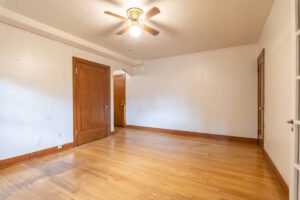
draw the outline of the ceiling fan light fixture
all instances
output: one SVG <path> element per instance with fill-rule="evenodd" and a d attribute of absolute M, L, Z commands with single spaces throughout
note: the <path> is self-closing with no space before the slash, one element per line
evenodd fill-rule
<path fill-rule="evenodd" d="M 129 31 L 131 35 L 131 36 L 136 37 L 140 36 L 142 32 L 142 30 L 140 26 L 138 25 L 132 25 Z"/>

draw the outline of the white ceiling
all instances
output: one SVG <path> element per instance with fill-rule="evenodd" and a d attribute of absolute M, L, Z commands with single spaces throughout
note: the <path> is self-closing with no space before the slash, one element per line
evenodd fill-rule
<path fill-rule="evenodd" d="M 56 28 L 76 36 L 112 50 L 131 58 L 141 60 L 145 60 L 201 51 L 228 47 L 257 42 L 274 0 L 0 0 L 0 6 Z M 120 36 L 114 34 L 126 24 L 118 19 L 104 14 L 106 10 L 115 12 L 126 16 L 126 9 L 132 6 L 137 6 L 146 11 L 154 6 L 160 7 L 161 13 L 150 20 L 147 24 L 161 31 L 160 35 L 155 37 L 145 32 L 140 37 L 136 39 L 131 38 L 128 33 Z"/>

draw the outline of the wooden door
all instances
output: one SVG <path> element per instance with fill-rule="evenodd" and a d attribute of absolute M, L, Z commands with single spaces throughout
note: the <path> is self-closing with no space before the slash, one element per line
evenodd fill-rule
<path fill-rule="evenodd" d="M 74 112 L 74 144 L 79 145 L 100 139 L 105 137 L 109 135 L 110 125 L 110 67 L 77 58 L 73 58 L 73 72 Z"/>
<path fill-rule="evenodd" d="M 264 71 L 265 59 L 264 61 L 265 50 L 263 49 L 257 60 L 258 66 L 258 138 L 259 144 L 262 148 L 264 145 Z"/>
<path fill-rule="evenodd" d="M 120 75 L 115 75 L 114 78 L 114 125 L 117 127 L 124 127 L 126 123 L 125 119 L 125 115 L 126 95 L 126 75 L 124 74 Z"/>

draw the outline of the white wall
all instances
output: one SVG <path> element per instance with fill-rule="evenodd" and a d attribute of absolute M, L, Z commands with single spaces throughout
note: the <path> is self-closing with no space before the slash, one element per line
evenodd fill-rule
<path fill-rule="evenodd" d="M 72 80 L 72 56 L 74 56 L 111 66 L 111 72 L 116 69 L 124 67 L 126 71 L 130 71 L 129 67 L 123 64 L 65 45 L 21 30 L 4 24 L 0 24 L 0 139 L 0 160 L 63 144 L 68 143 L 73 141 Z M 40 140 L 40 144 L 36 145 L 38 137 Z M 113 119 L 113 107 L 112 109 L 112 119 Z M 113 130 L 113 120 L 111 121 Z"/>
<path fill-rule="evenodd" d="M 180 130 L 236 136 L 252 138 L 257 138 L 257 66 L 256 61 L 258 54 L 258 48 L 256 44 L 237 47 L 179 56 L 156 60 L 147 61 L 144 66 L 134 68 L 137 73 L 127 81 L 127 124 L 132 125 L 145 126 Z"/>
<path fill-rule="evenodd" d="M 259 45 L 260 49 L 265 48 L 266 52 L 265 57 L 265 114 L 265 148 L 287 183 L 289 183 L 289 158 L 290 144 L 289 140 L 290 126 L 285 122 L 291 118 L 291 84 L 292 76 L 291 53 L 291 4 L 290 0 L 276 0 L 274 4 L 259 41 Z"/>

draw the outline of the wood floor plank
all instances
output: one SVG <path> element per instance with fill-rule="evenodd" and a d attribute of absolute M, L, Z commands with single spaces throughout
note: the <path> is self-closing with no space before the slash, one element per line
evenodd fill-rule
<path fill-rule="evenodd" d="M 56 200 L 142 200 L 195 200 L 287 200 L 276 178 L 267 164 L 260 148 L 255 144 L 232 141 L 224 141 L 208 138 L 167 134 L 129 129 L 120 129 L 116 135 L 63 152 L 33 160 L 0 171 L 0 199 L 7 200 L 15 199 L 19 200 L 43 200 L 47 199 Z"/>

